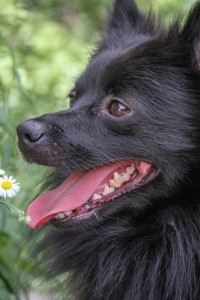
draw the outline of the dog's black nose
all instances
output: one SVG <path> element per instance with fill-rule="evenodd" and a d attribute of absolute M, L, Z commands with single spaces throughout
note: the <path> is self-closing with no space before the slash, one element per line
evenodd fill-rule
<path fill-rule="evenodd" d="M 22 123 L 17 127 L 17 131 L 19 142 L 22 146 L 31 146 L 33 143 L 35 146 L 35 143 L 41 143 L 44 137 L 45 133 L 45 125 L 44 123 L 37 120 L 30 119 L 32 120 L 28 120 L 23 123 Z"/>

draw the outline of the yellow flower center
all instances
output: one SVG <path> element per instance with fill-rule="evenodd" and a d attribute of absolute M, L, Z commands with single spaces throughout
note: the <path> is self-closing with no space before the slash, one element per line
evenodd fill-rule
<path fill-rule="evenodd" d="M 9 181 L 5 181 L 7 180 L 3 181 L 1 184 L 1 187 L 6 190 L 8 190 L 12 188 L 12 183 Z"/>

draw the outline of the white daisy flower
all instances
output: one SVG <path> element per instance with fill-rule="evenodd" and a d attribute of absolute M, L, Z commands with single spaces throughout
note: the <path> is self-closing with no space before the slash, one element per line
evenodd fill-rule
<path fill-rule="evenodd" d="M 1 176 L 5 175 L 5 171 L 2 169 L 0 169 L 0 176 Z"/>
<path fill-rule="evenodd" d="M 20 190 L 20 186 L 12 176 L 2 175 L 4 176 L 0 177 L 0 199 L 1 197 L 6 198 L 11 198 L 15 196 L 19 191 Z"/>

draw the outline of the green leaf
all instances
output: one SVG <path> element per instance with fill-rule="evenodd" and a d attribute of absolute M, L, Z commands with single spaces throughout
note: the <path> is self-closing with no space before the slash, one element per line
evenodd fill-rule
<path fill-rule="evenodd" d="M 19 289 L 16 283 L 16 280 L 13 275 L 13 269 L 4 261 L 2 257 L 0 257 L 0 278 L 5 285 L 8 291 L 13 294 L 16 295 L 18 294 L 19 290 Z"/>
<path fill-rule="evenodd" d="M 13 131 L 14 127 L 12 123 L 11 119 L 7 112 L 2 108 L 4 107 L 0 107 L 0 126 L 7 132 L 11 134 L 13 134 Z"/>

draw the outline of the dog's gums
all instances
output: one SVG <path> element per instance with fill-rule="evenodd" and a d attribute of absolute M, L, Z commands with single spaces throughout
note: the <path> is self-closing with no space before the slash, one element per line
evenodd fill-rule
<path fill-rule="evenodd" d="M 119 198 L 123 195 L 145 184 L 153 179 L 158 173 L 154 167 L 150 164 L 145 162 L 131 162 L 129 166 L 125 166 L 118 169 L 113 173 L 109 175 L 106 179 L 97 189 L 93 195 L 89 200 L 79 207 L 74 210 L 70 210 L 59 213 L 51 220 L 57 224 L 69 221 L 68 220 L 78 222 L 88 217 L 97 216 L 95 211 L 105 205 Z"/>
<path fill-rule="evenodd" d="M 153 179 L 159 171 L 150 163 L 139 161 L 132 162 L 128 161 L 125 161 L 99 167 L 93 170 L 85 171 L 78 171 L 74 172 L 59 186 L 55 189 L 42 194 L 33 201 L 28 208 L 27 215 L 31 217 L 31 220 L 29 224 L 32 228 L 38 227 L 52 220 L 58 224 L 70 220 L 70 223 L 84 220 L 90 216 L 94 216 L 94 214 L 90 213 L 125 194 L 145 184 Z"/>

